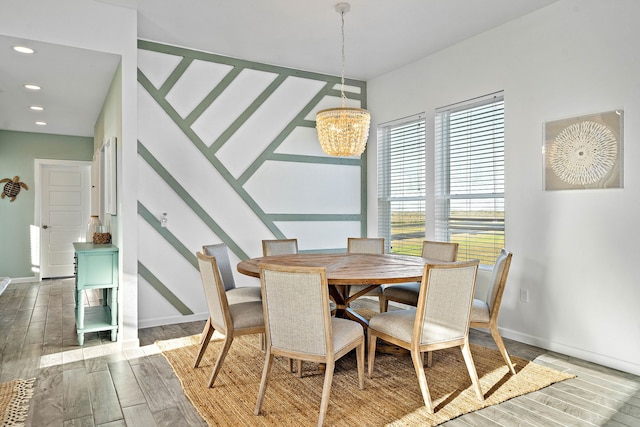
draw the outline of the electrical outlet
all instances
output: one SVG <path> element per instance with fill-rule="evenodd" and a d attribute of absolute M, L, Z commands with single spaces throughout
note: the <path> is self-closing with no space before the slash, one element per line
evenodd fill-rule
<path fill-rule="evenodd" d="M 526 289 L 520 289 L 520 301 L 526 303 L 530 302 L 529 301 L 529 291 Z"/>

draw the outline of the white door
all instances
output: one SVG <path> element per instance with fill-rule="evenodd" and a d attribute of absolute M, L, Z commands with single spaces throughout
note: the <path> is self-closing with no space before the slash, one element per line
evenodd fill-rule
<path fill-rule="evenodd" d="M 39 168 L 40 176 L 40 213 L 39 217 L 40 229 L 40 278 L 65 277 L 74 276 L 74 249 L 72 243 L 85 240 L 86 226 L 90 216 L 91 178 L 91 162 L 57 161 L 42 161 Z"/>

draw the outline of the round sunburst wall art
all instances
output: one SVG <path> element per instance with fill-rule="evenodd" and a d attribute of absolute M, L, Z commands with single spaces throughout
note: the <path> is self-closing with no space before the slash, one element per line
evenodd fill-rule
<path fill-rule="evenodd" d="M 596 183 L 610 173 L 616 162 L 617 156 L 617 141 L 612 131 L 605 125 L 587 120 L 567 126 L 556 137 L 550 147 L 549 154 L 550 165 L 553 171 L 562 181 L 574 185 L 584 185 Z"/>

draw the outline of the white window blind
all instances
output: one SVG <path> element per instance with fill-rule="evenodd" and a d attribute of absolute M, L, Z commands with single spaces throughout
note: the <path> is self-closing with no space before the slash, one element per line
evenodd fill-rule
<path fill-rule="evenodd" d="M 436 171 L 435 184 L 436 192 L 435 233 L 438 240 L 456 242 L 460 243 L 458 255 L 458 260 L 480 259 L 481 264 L 492 265 L 501 248 L 504 247 L 504 104 L 502 92 L 436 110 L 436 154 L 435 165 Z"/>
<path fill-rule="evenodd" d="M 416 116 L 384 124 L 378 126 L 378 182 L 379 236 L 385 238 L 386 251 L 392 253 L 420 255 L 425 233 L 425 118 L 422 114 Z"/>

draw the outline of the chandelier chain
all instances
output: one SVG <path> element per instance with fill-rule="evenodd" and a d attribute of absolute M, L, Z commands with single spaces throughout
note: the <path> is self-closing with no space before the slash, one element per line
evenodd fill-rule
<path fill-rule="evenodd" d="M 345 11 L 341 11 L 341 25 L 342 47 L 342 55 L 341 84 L 341 107 L 345 107 L 346 97 L 344 93 L 345 77 L 344 79 L 345 61 L 345 38 L 344 23 L 344 19 Z"/>

